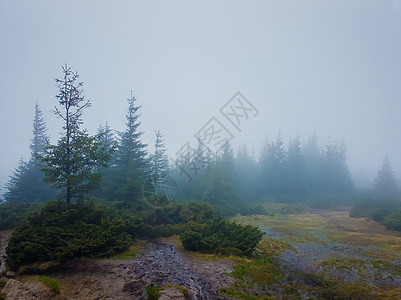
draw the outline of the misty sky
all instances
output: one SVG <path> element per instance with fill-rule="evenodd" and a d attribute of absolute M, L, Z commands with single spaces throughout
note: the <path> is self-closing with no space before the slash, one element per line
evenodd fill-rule
<path fill-rule="evenodd" d="M 218 110 L 239 90 L 259 111 L 259 115 L 248 120 L 240 132 L 224 122 L 234 136 L 234 148 L 244 141 L 258 154 L 265 137 L 274 138 L 280 130 L 286 140 L 299 134 L 303 140 L 315 132 L 323 144 L 331 137 L 346 142 L 350 169 L 358 184 L 366 184 L 372 181 L 386 154 L 390 157 L 399 179 L 401 175 L 401 0 L 289 1 L 100 1 L 0 1 L 0 187 L 4 186 L 21 157 L 28 160 L 35 102 L 40 105 L 53 142 L 57 139 L 62 123 L 49 111 L 56 105 L 54 77 L 62 77 L 61 66 L 66 63 L 79 72 L 87 96 L 94 106 L 84 113 L 85 126 L 93 134 L 99 125 L 107 120 L 113 129 L 123 130 L 127 105 L 126 100 L 132 90 L 142 108 L 142 128 L 145 132 L 144 140 L 153 152 L 154 130 L 162 129 L 171 156 L 187 141 L 194 142 L 194 134 L 213 117 L 226 122 Z"/>

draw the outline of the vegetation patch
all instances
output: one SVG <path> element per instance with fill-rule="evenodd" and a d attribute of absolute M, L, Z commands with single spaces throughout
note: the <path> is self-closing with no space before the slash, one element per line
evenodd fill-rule
<path fill-rule="evenodd" d="M 70 205 L 60 202 L 56 202 L 47 204 L 40 213 L 36 213 L 23 220 L 13 233 L 7 248 L 7 263 L 13 270 L 22 265 L 26 265 L 37 262 L 54 261 L 63 261 L 75 257 L 90 256 L 94 257 L 107 256 L 114 253 L 126 250 L 132 242 L 132 237 L 127 231 L 126 225 L 122 219 L 116 218 L 110 218 L 105 211 L 90 202 L 81 202 L 76 204 Z"/>
<path fill-rule="evenodd" d="M 60 292 L 60 285 L 59 281 L 56 280 L 46 276 L 39 275 L 31 277 L 31 279 L 33 279 L 37 280 L 41 282 L 52 291 L 57 294 L 61 293 Z"/>
<path fill-rule="evenodd" d="M 394 199 L 388 198 L 386 199 L 374 198 L 358 202 L 352 209 L 349 214 L 351 217 L 362 218 L 366 218 L 370 220 L 376 221 L 383 224 L 387 229 L 392 230 L 401 231 L 401 203 L 398 199 Z"/>
<path fill-rule="evenodd" d="M 159 290 L 161 291 L 166 289 L 171 288 L 173 287 L 178 289 L 184 296 L 188 296 L 188 289 L 182 286 L 178 285 L 175 285 L 169 284 L 165 286 L 160 288 Z"/>
<path fill-rule="evenodd" d="M 400 258 L 401 236 L 387 230 L 379 224 L 361 219 L 350 218 L 347 211 L 316 211 L 297 214 L 282 214 L 276 210 L 273 216 L 238 216 L 233 219 L 237 222 L 243 224 L 251 224 L 261 227 L 267 234 L 257 246 L 255 256 L 248 260 L 238 261 L 232 275 L 238 279 L 235 285 L 230 288 L 240 293 L 253 296 L 264 295 L 269 296 L 286 295 L 292 299 L 297 299 L 302 295 L 314 298 L 329 299 L 365 299 L 369 298 L 392 299 L 399 299 L 398 283 L 401 279 L 399 262 Z M 259 287 L 257 292 L 251 292 L 255 290 L 255 282 Z"/>
<path fill-rule="evenodd" d="M 111 259 L 116 260 L 129 260 L 134 259 L 140 248 L 140 245 L 136 244 L 138 245 L 131 246 L 125 251 L 121 253 L 115 255 L 111 257 Z"/>
<path fill-rule="evenodd" d="M 259 286 L 269 285 L 278 281 L 278 280 L 283 278 L 282 272 L 278 263 L 276 259 L 273 256 L 266 254 L 256 256 L 254 259 L 248 260 L 249 259 L 244 259 L 234 266 L 234 271 L 230 274 L 238 279 L 242 279 L 246 281 L 250 280 L 254 283 L 261 285 Z"/>
<path fill-rule="evenodd" d="M 248 300 L 259 300 L 260 298 L 254 296 L 241 292 L 234 288 L 230 287 L 223 287 L 225 288 L 221 288 L 219 292 L 220 296 L 224 296 L 232 298 Z"/>
<path fill-rule="evenodd" d="M 2 279 L 0 279 L 0 288 L 3 288 L 7 283 L 7 281 Z"/>
<path fill-rule="evenodd" d="M 191 226 L 191 230 L 183 233 L 180 236 L 181 241 L 185 249 L 191 251 L 197 251 L 209 253 L 218 253 L 240 255 L 240 254 L 249 255 L 252 253 L 264 234 L 256 227 L 249 225 L 242 225 L 222 219 L 215 219 L 204 224 L 196 224 Z"/>
<path fill-rule="evenodd" d="M 155 300 L 159 299 L 160 295 L 160 288 L 156 287 L 158 286 L 151 285 L 147 287 L 146 290 L 147 299 L 151 300 Z"/>

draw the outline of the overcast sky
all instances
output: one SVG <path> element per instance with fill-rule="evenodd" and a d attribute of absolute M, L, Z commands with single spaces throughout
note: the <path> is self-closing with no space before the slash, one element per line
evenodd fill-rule
<path fill-rule="evenodd" d="M 399 178 L 401 174 L 401 0 L 289 1 L 73 1 L 0 1 L 0 186 L 4 186 L 21 157 L 28 160 L 35 102 L 40 105 L 53 142 L 57 139 L 62 124 L 50 111 L 56 104 L 54 78 L 62 76 L 61 67 L 66 63 L 79 73 L 84 84 L 85 94 L 94 106 L 84 113 L 85 126 L 93 133 L 101 122 L 108 121 L 112 129 L 123 130 L 128 98 L 132 89 L 142 108 L 142 128 L 145 132 L 144 140 L 153 152 L 154 130 L 162 129 L 171 156 L 187 141 L 193 142 L 195 133 L 214 116 L 234 135 L 233 146 L 245 142 L 258 153 L 265 137 L 274 138 L 280 130 L 286 140 L 299 134 L 303 140 L 315 132 L 323 144 L 330 137 L 346 142 L 350 169 L 359 185 L 372 181 L 387 153 Z M 251 116 L 238 132 L 219 111 L 238 90 L 260 111 L 256 117 Z"/>

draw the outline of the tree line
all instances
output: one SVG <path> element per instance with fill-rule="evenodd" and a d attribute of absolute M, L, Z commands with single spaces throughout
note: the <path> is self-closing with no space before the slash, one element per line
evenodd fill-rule
<path fill-rule="evenodd" d="M 298 201 L 315 193 L 342 195 L 353 192 L 354 184 L 346 163 L 345 145 L 331 140 L 322 148 L 314 135 L 303 145 L 298 136 L 285 145 L 280 134 L 272 141 L 266 141 L 259 159 L 255 159 L 243 145 L 235 155 L 230 143 L 223 144 L 219 152 L 212 154 L 200 140 L 191 158 L 179 156 L 173 166 L 169 163 L 163 136 L 160 131 L 156 131 L 154 152 L 150 153 L 146 144 L 142 142 L 140 107 L 132 93 L 127 100 L 128 106 L 124 131 L 114 132 L 107 123 L 100 126 L 96 134 L 90 135 L 83 126 L 82 113 L 92 105 L 83 95 L 83 83 L 79 81 L 79 75 L 66 65 L 62 69 L 64 77 L 55 80 L 58 90 L 56 97 L 57 105 L 52 112 L 64 122 L 57 143 L 51 145 L 40 107 L 36 103 L 33 124 L 33 137 L 30 144 L 31 156 L 28 162 L 21 161 L 7 184 L 3 202 L 0 206 L 0 228 L 15 228 L 7 249 L 7 263 L 15 269 L 22 265 L 51 260 L 62 261 L 73 257 L 86 256 L 108 256 L 125 249 L 138 237 L 156 237 L 180 234 L 184 246 L 189 250 L 224 253 L 251 254 L 263 235 L 256 227 L 238 225 L 222 219 L 223 215 L 266 213 L 262 206 L 249 207 L 249 203 L 257 203 L 270 198 L 281 201 Z M 383 195 L 397 191 L 396 178 L 387 157 L 375 181 L 375 189 Z M 196 174 L 190 182 L 182 174 L 182 165 L 196 162 Z M 175 198 L 187 203 L 176 203 Z M 169 192 L 173 188 L 178 195 Z"/>
<path fill-rule="evenodd" d="M 128 106 L 124 131 L 118 132 L 112 130 L 108 123 L 99 126 L 97 134 L 91 136 L 83 126 L 82 116 L 85 109 L 90 108 L 91 104 L 83 95 L 83 82 L 79 82 L 79 74 L 64 65 L 62 79 L 56 79 L 58 104 L 52 112 L 63 121 L 62 131 L 56 144 L 50 144 L 46 126 L 40 107 L 36 103 L 33 124 L 33 135 L 30 146 L 31 157 L 28 162 L 20 161 L 5 188 L 4 203 L 42 203 L 59 198 L 69 203 L 93 196 L 102 201 L 119 201 L 129 206 L 142 207 L 147 205 L 169 201 L 165 188 L 168 180 L 173 181 L 178 189 L 177 196 L 180 201 L 201 200 L 222 209 L 228 214 L 232 214 L 240 210 L 244 203 L 257 202 L 272 198 L 284 201 L 299 201 L 312 196 L 325 194 L 336 195 L 350 194 L 355 190 L 353 180 L 347 164 L 345 144 L 331 139 L 324 145 L 320 145 L 316 135 L 312 135 L 307 141 L 302 142 L 298 135 L 285 144 L 280 132 L 274 140 L 266 140 L 259 157 L 255 158 L 245 145 L 241 146 L 235 155 L 230 143 L 225 143 L 217 154 L 210 152 L 202 141 L 199 141 L 193 157 L 197 162 L 198 169 L 190 182 L 182 174 L 181 163 L 187 163 L 185 157 L 178 157 L 175 164 L 170 164 L 163 135 L 159 130 L 155 132 L 155 144 L 153 153 L 149 153 L 147 144 L 143 143 L 140 118 L 140 107 L 132 93 L 127 100 Z M 390 161 L 387 156 L 374 182 L 375 193 L 383 195 L 394 195 L 398 193 L 397 181 Z"/>

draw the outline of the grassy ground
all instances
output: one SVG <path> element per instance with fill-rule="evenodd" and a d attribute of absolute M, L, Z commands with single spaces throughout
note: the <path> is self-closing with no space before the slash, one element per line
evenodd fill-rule
<path fill-rule="evenodd" d="M 30 279 L 37 280 L 41 282 L 52 291 L 56 294 L 59 294 L 60 292 L 60 285 L 59 281 L 51 278 L 47 276 L 39 275 L 38 275 L 30 278 Z"/>
<path fill-rule="evenodd" d="M 251 296 L 257 299 L 282 298 L 296 299 L 302 297 L 333 299 L 401 299 L 401 233 L 388 231 L 382 225 L 362 219 L 349 218 L 347 211 L 306 210 L 301 207 L 270 204 L 269 211 L 274 212 L 269 215 L 238 216 L 233 220 L 242 224 L 251 224 L 259 227 L 267 233 L 258 248 L 257 253 L 253 259 L 238 261 L 236 268 L 232 275 L 238 278 L 235 286 L 230 288 L 229 293 L 243 294 L 242 299 Z"/>

